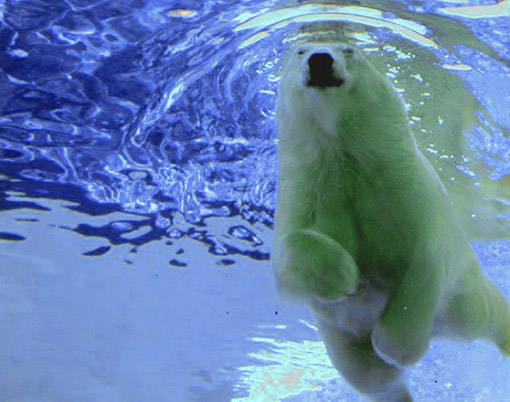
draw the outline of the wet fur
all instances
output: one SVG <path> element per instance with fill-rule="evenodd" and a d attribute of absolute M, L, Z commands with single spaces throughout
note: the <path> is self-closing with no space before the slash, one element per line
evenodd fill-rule
<path fill-rule="evenodd" d="M 496 286 L 484 275 L 459 223 L 446 191 L 435 171 L 418 149 L 408 123 L 408 117 L 399 97 L 387 79 L 374 68 L 356 49 L 342 44 L 306 44 L 299 47 L 289 59 L 281 79 L 277 109 L 280 171 L 275 228 L 276 238 L 272 254 L 275 276 L 280 294 L 310 303 L 316 315 L 319 328 L 333 363 L 350 384 L 373 401 L 412 401 L 401 369 L 418 361 L 427 352 L 430 336 L 438 335 L 467 340 L 485 338 L 497 344 L 506 357 L 510 354 L 510 306 Z M 333 60 L 332 76 L 344 84 L 331 87 L 309 87 L 310 67 L 307 60 L 316 53 L 329 54 Z"/>

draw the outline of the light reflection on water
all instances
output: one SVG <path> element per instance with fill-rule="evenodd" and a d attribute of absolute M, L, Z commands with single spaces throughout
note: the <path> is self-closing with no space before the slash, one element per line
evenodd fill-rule
<path fill-rule="evenodd" d="M 243 374 L 241 378 L 242 383 L 249 388 L 249 394 L 244 397 L 231 399 L 234 401 L 278 401 L 288 397 L 298 395 L 307 391 L 320 391 L 323 387 L 322 385 L 338 377 L 338 373 L 331 365 L 323 343 L 319 341 L 308 341 L 294 342 L 268 338 L 251 338 L 250 341 L 267 345 L 257 353 L 253 353 L 248 356 L 257 359 L 258 365 L 241 367 L 240 370 Z"/>
<path fill-rule="evenodd" d="M 432 40 L 424 36 L 426 29 L 425 27 L 412 21 L 396 18 L 386 18 L 381 11 L 365 7 L 310 4 L 289 8 L 286 8 L 264 14 L 253 18 L 235 27 L 236 32 L 248 29 L 254 29 L 267 28 L 263 31 L 258 33 L 241 43 L 238 47 L 240 49 L 253 44 L 271 34 L 274 30 L 286 28 L 289 24 L 296 23 L 304 23 L 325 22 L 329 21 L 340 22 L 357 23 L 376 28 L 387 28 L 395 33 L 400 35 L 423 46 L 437 48 L 438 45 Z"/>

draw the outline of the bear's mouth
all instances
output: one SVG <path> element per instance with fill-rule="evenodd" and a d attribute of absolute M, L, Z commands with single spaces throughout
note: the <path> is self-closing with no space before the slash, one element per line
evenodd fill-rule
<path fill-rule="evenodd" d="M 346 81 L 340 77 L 335 76 L 335 71 L 333 67 L 334 61 L 333 57 L 328 53 L 313 53 L 308 60 L 308 68 L 309 72 L 308 77 L 307 86 L 312 87 L 324 88 L 331 87 L 339 87 Z"/>

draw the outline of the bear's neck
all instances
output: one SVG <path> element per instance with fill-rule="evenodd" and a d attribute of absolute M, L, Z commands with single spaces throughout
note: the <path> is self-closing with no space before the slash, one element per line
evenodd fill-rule
<path fill-rule="evenodd" d="M 280 139 L 279 153 L 280 173 L 294 177 L 302 175 L 311 179 L 326 176 L 350 176 L 357 175 L 363 177 L 384 176 L 386 171 L 391 178 L 395 178 L 395 165 L 415 164 L 419 152 L 414 138 L 406 125 L 396 125 L 391 129 L 392 136 L 388 138 L 389 127 L 377 126 L 378 122 L 367 122 L 353 126 L 346 125 L 336 130 L 336 135 L 326 132 L 316 125 L 310 127 L 311 132 L 306 135 L 297 135 L 290 139 L 284 138 Z M 300 133 L 299 127 L 303 124 L 296 119 L 295 127 L 286 127 L 282 132 Z M 378 137 L 378 133 L 385 136 L 384 141 Z M 404 128 L 404 132 L 396 132 Z"/>

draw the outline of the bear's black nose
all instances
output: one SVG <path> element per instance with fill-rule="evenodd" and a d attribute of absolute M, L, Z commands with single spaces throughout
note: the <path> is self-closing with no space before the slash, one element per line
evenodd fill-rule
<path fill-rule="evenodd" d="M 323 88 L 328 87 L 339 86 L 345 83 L 343 79 L 335 76 L 335 72 L 333 68 L 334 58 L 328 53 L 316 53 L 311 55 L 308 61 L 309 75 L 309 79 L 307 83 L 308 86 Z"/>

